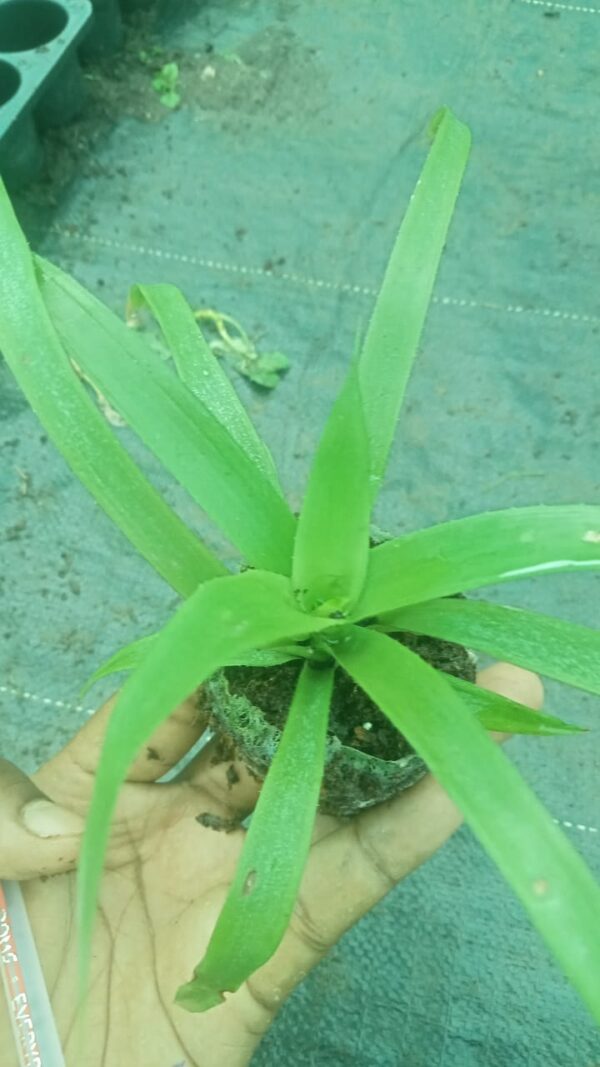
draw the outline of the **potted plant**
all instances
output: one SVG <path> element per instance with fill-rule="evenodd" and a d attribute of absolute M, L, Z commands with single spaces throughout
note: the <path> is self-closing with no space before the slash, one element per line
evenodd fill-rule
<path fill-rule="evenodd" d="M 294 516 L 285 499 L 274 463 L 205 341 L 182 294 L 170 285 L 136 286 L 130 296 L 130 310 L 150 309 L 170 349 L 178 376 L 128 327 L 65 273 L 31 253 L 3 192 L 0 204 L 0 348 L 42 423 L 77 475 L 141 554 L 182 597 L 182 604 L 162 631 L 123 649 L 98 671 L 130 670 L 109 722 L 78 870 L 82 961 L 88 961 L 94 911 L 114 802 L 130 762 L 144 741 L 180 701 L 197 690 L 210 707 L 215 728 L 232 738 L 251 770 L 265 780 L 233 883 L 205 955 L 176 1000 L 192 1012 L 215 1006 L 273 954 L 286 928 L 299 885 L 317 807 L 347 814 L 410 785 L 428 767 L 442 783 L 523 903 L 535 925 L 596 1017 L 600 1020 L 600 890 L 584 863 L 486 730 L 553 734 L 576 729 L 550 716 L 540 715 L 474 686 L 470 647 L 600 694 L 600 633 L 558 619 L 464 597 L 472 589 L 539 573 L 600 568 L 600 506 L 594 505 L 519 508 L 478 514 L 374 544 L 369 532 L 371 512 L 382 478 L 471 144 L 468 129 L 445 108 L 432 121 L 432 146 L 400 228 L 373 312 L 317 448 L 299 517 Z M 165 503 L 124 451 L 79 378 L 82 374 L 114 407 L 239 550 L 242 566 L 232 574 Z"/>

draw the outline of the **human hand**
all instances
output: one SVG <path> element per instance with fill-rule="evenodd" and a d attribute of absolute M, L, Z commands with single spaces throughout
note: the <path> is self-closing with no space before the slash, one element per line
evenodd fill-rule
<path fill-rule="evenodd" d="M 254 805 L 260 787 L 240 763 L 214 762 L 216 742 L 210 742 L 179 779 L 166 785 L 156 783 L 199 739 L 206 725 L 191 698 L 171 715 L 140 753 L 120 794 L 104 873 L 94 950 L 91 994 L 87 1016 L 86 1067 L 240 1067 L 248 1062 L 284 999 L 339 938 L 398 882 L 433 854 L 461 824 L 460 814 L 432 775 L 391 801 L 346 820 L 318 815 L 298 901 L 286 935 L 274 956 L 220 1006 L 202 1015 L 190 1015 L 174 1004 L 175 990 L 188 978 L 205 949 L 228 890 L 242 847 L 245 831 L 217 832 L 196 821 L 206 811 L 228 821 L 244 816 Z M 115 698 L 111 699 L 64 749 L 29 779 L 10 763 L 0 760 L 0 878 L 20 880 L 68 1065 L 74 1067 L 77 975 L 77 934 L 75 920 L 75 867 L 104 733 Z M 481 672 L 478 684 L 536 709 L 542 704 L 542 686 L 536 675 L 502 663 Z M 16 1066 L 8 1017 L 0 1010 L 1 1067 Z"/>

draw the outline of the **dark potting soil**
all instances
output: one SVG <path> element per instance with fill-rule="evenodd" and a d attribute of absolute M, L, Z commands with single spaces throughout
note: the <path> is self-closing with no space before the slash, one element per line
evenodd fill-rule
<path fill-rule="evenodd" d="M 407 741 L 391 724 L 387 718 L 345 671 L 338 667 L 336 671 L 329 723 L 329 734 L 336 735 L 343 744 L 384 760 L 397 760 L 411 751 Z M 302 665 L 302 661 L 295 661 L 275 667 L 263 668 L 234 667 L 224 671 L 231 694 L 244 696 L 256 707 L 260 709 L 269 723 L 281 730 L 284 726 Z M 392 636 L 431 665 L 444 672 L 471 681 L 475 679 L 475 665 L 471 656 L 461 645 L 411 633 L 399 633 Z"/>

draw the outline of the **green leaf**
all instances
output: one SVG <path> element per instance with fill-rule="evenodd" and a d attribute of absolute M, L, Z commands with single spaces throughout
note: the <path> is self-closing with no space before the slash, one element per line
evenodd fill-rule
<path fill-rule="evenodd" d="M 291 917 L 309 850 L 323 772 L 327 726 L 334 672 L 332 668 L 317 670 L 305 664 L 300 676 L 280 743 L 260 793 L 232 884 L 203 959 L 195 969 L 193 979 L 177 991 L 176 1002 L 191 1012 L 204 1011 L 222 1002 L 226 991 L 236 991 L 246 979 L 272 956 L 283 938 Z"/>
<path fill-rule="evenodd" d="M 293 582 L 297 597 L 305 610 L 315 611 L 320 615 L 344 615 L 360 596 L 367 568 L 369 545 L 370 496 L 369 477 L 369 451 L 357 375 L 352 371 L 332 409 L 314 459 L 302 509 L 297 526 L 293 563 Z"/>
<path fill-rule="evenodd" d="M 145 305 L 157 321 L 172 355 L 179 375 L 183 382 L 225 428 L 261 472 L 279 489 L 279 480 L 271 454 L 259 437 L 247 413 L 229 379 L 222 369 L 202 333 L 191 308 L 180 290 L 169 284 L 135 285 L 129 293 L 128 308 L 135 312 Z"/>
<path fill-rule="evenodd" d="M 156 91 L 161 92 L 169 91 L 174 89 L 177 83 L 179 76 L 179 68 L 176 62 L 171 61 L 164 64 L 152 79 L 152 84 Z"/>
<path fill-rule="evenodd" d="M 157 638 L 158 634 L 150 634 L 124 646 L 100 665 L 83 685 L 79 693 L 80 700 L 84 697 L 95 684 L 103 678 L 115 673 L 134 670 L 139 666 L 154 644 Z"/>
<path fill-rule="evenodd" d="M 175 109 L 181 103 L 181 96 L 176 90 L 169 90 L 160 93 L 160 100 L 163 105 L 164 106 L 170 109 Z"/>
<path fill-rule="evenodd" d="M 371 550 L 364 592 L 354 614 L 358 618 L 373 616 L 406 605 L 484 586 L 542 574 L 583 569 L 600 569 L 600 506 L 568 505 L 564 506 L 537 506 L 487 512 L 441 524 L 387 542 Z"/>
<path fill-rule="evenodd" d="M 220 667 L 253 649 L 306 637 L 334 625 L 330 620 L 310 617 L 300 612 L 295 604 L 289 581 L 278 575 L 249 570 L 241 574 L 202 584 L 181 606 L 161 632 L 154 646 L 125 684 L 111 714 L 99 763 L 79 861 L 80 958 L 82 987 L 87 985 L 93 919 L 110 826 L 118 792 L 133 758 L 155 729 L 179 704 Z"/>
<path fill-rule="evenodd" d="M 192 395 L 164 363 L 157 361 L 141 336 L 126 325 L 74 280 L 51 264 L 38 259 L 42 295 L 66 351 L 167 468 L 216 523 L 252 565 L 290 574 L 295 521 L 284 499 L 202 402 Z"/>
<path fill-rule="evenodd" d="M 143 661 L 157 641 L 160 634 L 156 633 L 137 640 L 123 647 L 100 665 L 81 688 L 79 695 L 81 700 L 98 681 L 112 674 L 136 669 Z M 263 667 L 277 666 L 297 658 L 309 658 L 309 650 L 302 646 L 291 646 L 280 649 L 269 649 L 250 651 L 240 657 L 234 657 L 225 664 L 226 666 Z"/>
<path fill-rule="evenodd" d="M 275 649 L 265 649 L 250 651 L 240 656 L 230 658 L 224 666 L 229 667 L 242 667 L 267 668 L 283 664 L 297 658 L 310 658 L 306 650 L 300 646 L 290 646 L 289 648 Z"/>
<path fill-rule="evenodd" d="M 494 744 L 449 686 L 445 677 L 390 637 L 355 626 L 348 642 L 330 646 L 337 660 L 376 703 L 421 756 L 456 804 L 461 808 L 468 823 L 524 905 L 531 919 L 595 1018 L 600 1022 L 600 889 L 581 858 L 501 750 Z"/>
<path fill-rule="evenodd" d="M 286 371 L 290 368 L 290 362 L 288 357 L 281 351 L 275 350 L 266 352 L 262 351 L 258 353 L 256 361 L 257 369 L 261 372 L 267 372 L 271 373 L 275 372 L 280 373 Z M 280 379 L 276 378 L 276 382 Z M 250 378 L 253 375 L 249 374 Z"/>
<path fill-rule="evenodd" d="M 152 87 L 159 96 L 161 103 L 165 106 L 171 109 L 177 107 L 181 101 L 181 96 L 177 89 L 179 78 L 179 68 L 177 62 L 169 62 L 164 64 L 152 79 Z"/>
<path fill-rule="evenodd" d="M 438 268 L 470 150 L 470 132 L 447 108 L 438 114 L 434 141 L 413 193 L 394 245 L 365 338 L 360 360 L 360 382 L 371 449 L 372 496 L 375 496 L 385 470 L 406 386 L 420 339 Z"/>
<path fill-rule="evenodd" d="M 77 378 L 63 349 L 40 294 L 32 255 L 13 212 L 4 186 L 0 183 L 0 349 L 32 408 L 54 443 L 78 478 L 138 551 L 179 594 L 188 595 L 203 581 L 227 573 L 224 567 L 175 514 L 145 478 L 119 443 Z"/>
<path fill-rule="evenodd" d="M 406 630 L 458 643 L 595 694 L 600 694 L 600 631 L 521 609 L 472 600 L 442 599 L 402 609 L 386 617 L 383 624 L 387 630 Z"/>
<path fill-rule="evenodd" d="M 457 692 L 463 703 L 473 711 L 481 725 L 487 730 L 506 733 L 548 736 L 583 733 L 587 732 L 586 728 L 570 724 L 556 717 L 535 711 L 517 702 L 451 675 L 445 673 L 445 678 Z"/>
<path fill-rule="evenodd" d="M 255 358 L 244 360 L 240 359 L 235 365 L 238 372 L 256 385 L 271 390 L 277 387 L 281 380 L 281 375 L 288 370 L 290 365 L 289 360 L 282 352 L 268 352 L 264 353 L 256 353 Z"/>

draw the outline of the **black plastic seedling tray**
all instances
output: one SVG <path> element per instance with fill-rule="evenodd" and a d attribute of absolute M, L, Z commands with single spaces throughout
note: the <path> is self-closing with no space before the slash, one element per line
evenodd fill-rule
<path fill-rule="evenodd" d="M 17 187 L 35 177 L 41 169 L 44 155 L 38 133 L 45 127 L 68 122 L 81 108 L 84 97 L 84 84 L 77 56 L 77 47 L 86 32 L 92 16 L 92 4 L 87 0 L 0 0 L 0 173 L 9 187 Z"/>

